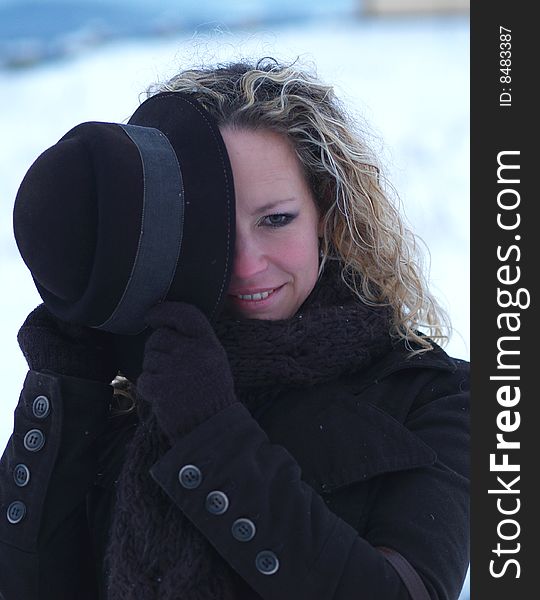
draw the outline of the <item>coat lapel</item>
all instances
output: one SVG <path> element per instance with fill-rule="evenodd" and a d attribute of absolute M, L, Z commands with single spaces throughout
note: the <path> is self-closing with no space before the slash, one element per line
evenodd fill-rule
<path fill-rule="evenodd" d="M 282 445 L 291 453 L 302 469 L 302 479 L 320 493 L 329 492 L 355 482 L 363 482 L 381 474 L 420 467 L 432 464 L 436 461 L 436 453 L 420 439 L 390 415 L 370 403 L 355 396 L 342 386 L 337 387 L 335 383 L 331 386 L 318 386 L 309 390 L 296 390 L 294 394 L 287 394 L 276 403 L 273 410 L 266 414 L 261 426 L 266 430 L 271 442 Z M 287 419 L 282 418 L 287 412 Z"/>

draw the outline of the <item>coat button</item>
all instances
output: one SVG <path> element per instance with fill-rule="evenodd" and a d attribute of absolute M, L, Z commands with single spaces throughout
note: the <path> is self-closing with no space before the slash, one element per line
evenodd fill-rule
<path fill-rule="evenodd" d="M 15 482 L 17 486 L 22 487 L 26 486 L 30 479 L 30 472 L 27 466 L 23 464 L 18 464 L 15 468 L 13 473 Z"/>
<path fill-rule="evenodd" d="M 225 493 L 218 491 L 213 491 L 208 494 L 206 501 L 206 510 L 212 514 L 216 515 L 220 515 L 226 512 L 228 508 L 229 504 L 229 500 Z"/>
<path fill-rule="evenodd" d="M 45 442 L 45 436 L 39 429 L 33 429 L 28 431 L 24 437 L 23 443 L 26 450 L 33 452 L 37 452 L 44 446 Z"/>
<path fill-rule="evenodd" d="M 187 489 L 195 489 L 201 484 L 202 480 L 202 474 L 199 468 L 193 465 L 186 465 L 180 469 L 178 477 L 181 485 Z"/>
<path fill-rule="evenodd" d="M 25 504 L 21 501 L 18 500 L 13 502 L 8 506 L 7 513 L 7 518 L 10 523 L 15 524 L 19 523 L 24 517 L 26 513 L 26 508 Z"/>
<path fill-rule="evenodd" d="M 37 397 L 33 402 L 32 409 L 34 416 L 39 419 L 45 419 L 49 415 L 50 409 L 50 404 L 48 398 L 45 396 L 41 395 Z"/>
<path fill-rule="evenodd" d="M 263 574 L 267 575 L 271 575 L 277 572 L 279 568 L 279 561 L 275 553 L 271 551 L 266 550 L 258 553 L 256 557 L 255 562 L 257 570 Z"/>
<path fill-rule="evenodd" d="M 246 542 L 251 540 L 255 536 L 256 530 L 255 524 L 249 519 L 245 518 L 238 518 L 233 524 L 231 529 L 233 537 L 237 540 L 242 542 Z"/>

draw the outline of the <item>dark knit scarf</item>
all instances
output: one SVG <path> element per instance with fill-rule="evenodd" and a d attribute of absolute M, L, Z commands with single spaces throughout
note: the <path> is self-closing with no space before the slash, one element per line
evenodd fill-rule
<path fill-rule="evenodd" d="M 149 469 L 169 447 L 146 403 L 140 402 L 140 423 L 135 432 L 118 485 L 118 493 L 107 558 L 109 587 L 108 600 L 231 600 L 241 598 L 259 598 L 218 554 L 208 541 L 171 501 L 148 474 Z M 234 377 L 237 397 L 253 412 L 262 398 L 266 403 L 286 388 L 312 385 L 363 369 L 390 349 L 389 324 L 389 310 L 381 307 L 369 307 L 358 300 L 341 279 L 338 263 L 329 263 L 315 288 L 296 315 L 288 320 L 274 321 L 239 319 L 223 316 L 215 326 L 216 333 L 226 350 Z"/>

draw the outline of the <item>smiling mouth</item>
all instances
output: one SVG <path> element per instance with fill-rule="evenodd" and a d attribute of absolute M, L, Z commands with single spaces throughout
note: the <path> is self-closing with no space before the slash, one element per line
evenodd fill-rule
<path fill-rule="evenodd" d="M 275 292 L 275 288 L 265 291 L 252 294 L 244 294 L 234 295 L 239 299 L 247 301 L 258 301 L 263 300 L 267 298 Z"/>
<path fill-rule="evenodd" d="M 270 288 L 251 293 L 246 293 L 242 294 L 236 293 L 229 294 L 230 300 L 244 305 L 251 304 L 256 305 L 261 304 L 261 306 L 266 304 L 265 301 L 269 300 L 283 288 L 285 284 L 272 288 Z"/>

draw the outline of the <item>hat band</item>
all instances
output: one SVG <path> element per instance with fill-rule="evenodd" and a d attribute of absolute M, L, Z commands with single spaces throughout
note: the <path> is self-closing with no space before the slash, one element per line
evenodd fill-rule
<path fill-rule="evenodd" d="M 94 328 L 122 334 L 137 334 L 145 328 L 134 328 L 133 324 L 143 322 L 147 310 L 166 297 L 175 274 L 182 244 L 184 217 L 184 192 L 182 175 L 177 156 L 169 140 L 162 132 L 155 128 L 120 124 L 122 128 L 137 147 L 141 158 L 143 175 L 143 187 L 144 191 L 141 226 L 138 247 L 128 282 L 116 307 L 108 319 Z"/>

